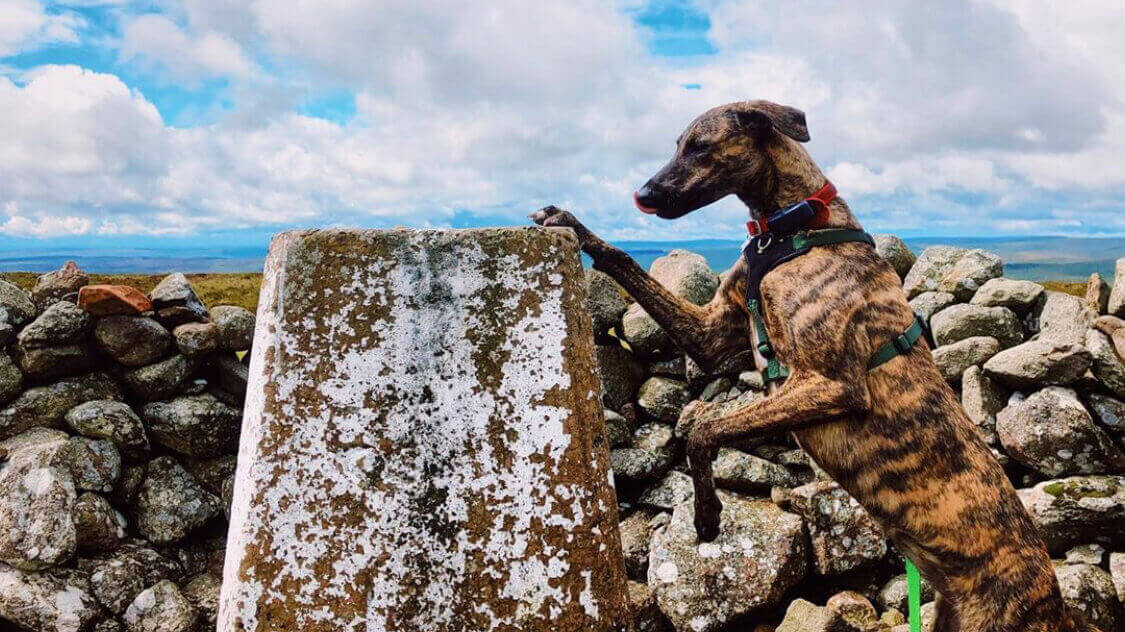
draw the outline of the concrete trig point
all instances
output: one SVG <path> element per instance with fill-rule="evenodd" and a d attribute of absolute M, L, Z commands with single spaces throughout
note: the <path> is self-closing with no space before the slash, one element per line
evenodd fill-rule
<path fill-rule="evenodd" d="M 239 456 L 218 630 L 353 631 L 591 631 L 624 629 L 628 618 L 625 584 L 589 320 L 577 243 L 570 232 L 529 228 L 456 231 L 313 231 L 285 233 L 274 240 L 266 263 Z"/>

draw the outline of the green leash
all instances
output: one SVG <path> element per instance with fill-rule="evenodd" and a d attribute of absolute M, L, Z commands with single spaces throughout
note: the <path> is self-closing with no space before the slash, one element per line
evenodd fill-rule
<path fill-rule="evenodd" d="M 921 580 L 919 572 L 915 565 L 907 558 L 905 563 L 908 587 L 908 607 L 910 628 L 911 632 L 921 632 Z"/>

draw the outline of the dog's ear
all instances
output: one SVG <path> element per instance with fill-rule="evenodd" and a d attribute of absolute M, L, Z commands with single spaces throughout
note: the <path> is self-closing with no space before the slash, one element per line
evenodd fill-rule
<path fill-rule="evenodd" d="M 733 115 L 736 126 L 740 129 L 759 137 L 775 130 L 799 142 L 806 142 L 810 140 L 805 115 L 801 110 L 792 107 L 760 101 L 752 103 L 747 109 L 734 110 Z"/>

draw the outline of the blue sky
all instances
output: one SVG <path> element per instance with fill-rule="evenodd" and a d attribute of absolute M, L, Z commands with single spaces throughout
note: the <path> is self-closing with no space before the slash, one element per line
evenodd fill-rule
<path fill-rule="evenodd" d="M 805 109 L 813 137 L 808 148 L 869 229 L 913 235 L 1125 235 L 1125 71 L 1116 46 L 1125 18 L 1110 0 L 1064 7 L 1022 0 L 912 2 L 635 1 L 497 2 L 296 0 L 76 0 L 72 2 L 5 0 L 0 10 L 0 180 L 0 249 L 69 245 L 91 249 L 259 244 L 280 229 L 311 226 L 456 227 L 523 224 L 526 213 L 548 203 L 564 205 L 609 239 L 740 238 L 746 209 L 730 198 L 671 224 L 633 210 L 629 194 L 666 161 L 683 126 L 708 107 L 735 100 L 765 98 Z"/>

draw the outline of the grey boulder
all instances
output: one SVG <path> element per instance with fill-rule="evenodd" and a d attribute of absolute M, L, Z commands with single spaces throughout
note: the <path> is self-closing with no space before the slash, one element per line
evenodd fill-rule
<path fill-rule="evenodd" d="M 1091 371 L 1102 384 L 1119 397 L 1125 398 L 1125 362 L 1118 356 L 1112 343 L 1106 335 L 1100 331 L 1091 329 L 1086 333 L 1085 345 L 1092 357 Z"/>
<path fill-rule="evenodd" d="M 928 323 L 935 314 L 957 302 L 956 298 L 951 294 L 943 292 L 928 291 L 920 294 L 911 299 L 909 303 L 913 311 L 920 316 Z"/>
<path fill-rule="evenodd" d="M 892 266 L 901 279 L 905 277 L 916 262 L 916 257 L 906 245 L 901 238 L 891 234 L 874 234 L 875 246 L 877 253 Z"/>
<path fill-rule="evenodd" d="M 671 354 L 675 351 L 675 347 L 670 337 L 650 315 L 637 303 L 632 303 L 622 317 L 622 334 L 629 344 L 634 353 L 641 358 L 660 358 Z"/>
<path fill-rule="evenodd" d="M 171 581 L 163 580 L 138 594 L 123 614 L 123 620 L 130 632 L 191 632 L 195 630 L 198 619 L 198 613 L 195 608 Z"/>
<path fill-rule="evenodd" d="M 996 433 L 996 415 L 1006 407 L 1007 395 L 1001 386 L 994 381 L 979 367 L 974 366 L 966 370 L 962 376 L 961 393 L 962 405 L 969 417 L 973 421 L 981 435 L 988 444 L 995 444 L 998 440 Z"/>
<path fill-rule="evenodd" d="M 125 372 L 121 377 L 128 391 L 140 400 L 149 401 L 169 399 L 179 393 L 188 381 L 196 367 L 196 361 L 180 353 L 165 360 Z"/>
<path fill-rule="evenodd" d="M 960 248 L 945 246 L 932 246 L 924 250 L 904 278 L 903 287 L 907 297 L 911 299 L 926 291 L 937 291 L 939 283 L 945 275 L 968 250 Z"/>
<path fill-rule="evenodd" d="M 210 318 L 218 328 L 220 350 L 231 352 L 243 351 L 250 349 L 254 337 L 255 317 L 253 313 L 242 307 L 230 305 L 219 305 L 210 310 Z"/>
<path fill-rule="evenodd" d="M 1052 554 L 1060 553 L 1077 544 L 1107 541 L 1120 535 L 1125 529 L 1125 476 L 1099 475 L 1089 475 L 1041 482 L 1032 488 L 1017 490 L 1020 500 L 1028 511 Z"/>
<path fill-rule="evenodd" d="M 880 527 L 859 503 L 835 482 L 824 481 L 807 484 L 793 489 L 788 494 L 791 510 L 802 516 L 807 526 L 812 547 L 814 565 L 819 574 L 827 576 L 840 574 L 875 562 L 883 558 L 887 551 L 886 539 Z"/>
<path fill-rule="evenodd" d="M 6 621 L 24 630 L 59 632 L 84 632 L 90 630 L 100 615 L 97 603 L 80 581 L 66 575 L 24 571 L 0 562 L 0 625 Z"/>
<path fill-rule="evenodd" d="M 652 540 L 648 572 L 648 584 L 655 593 L 658 604 L 677 629 L 710 632 L 721 629 L 743 615 L 779 603 L 786 591 L 804 578 L 807 571 L 807 543 L 800 517 L 783 512 L 770 502 L 746 500 L 730 495 L 720 495 L 723 503 L 718 537 L 711 543 L 698 543 L 694 525 L 694 508 L 690 501 L 677 506 L 667 527 L 656 532 Z"/>
<path fill-rule="evenodd" d="M 172 336 L 159 322 L 149 317 L 126 315 L 113 315 L 99 319 L 94 329 L 94 336 L 99 348 L 115 361 L 127 367 L 140 367 L 159 360 L 172 345 Z"/>
<path fill-rule="evenodd" d="M 1072 607 L 1083 613 L 1090 622 L 1096 625 L 1102 630 L 1119 630 L 1125 623 L 1125 614 L 1122 610 L 1122 606 L 1118 601 L 1112 577 L 1107 572 L 1096 566 L 1088 564 L 1065 564 L 1055 566 L 1055 572 L 1064 601 Z"/>
<path fill-rule="evenodd" d="M 0 310 L 6 311 L 8 323 L 18 328 L 35 318 L 37 311 L 36 306 L 26 292 L 14 284 L 0 279 Z"/>
<path fill-rule="evenodd" d="M 1116 260 L 1116 264 L 1114 282 L 1108 302 L 1106 313 L 1120 317 L 1125 318 L 1125 257 Z"/>
<path fill-rule="evenodd" d="M 137 494 L 135 510 L 137 531 L 145 538 L 156 544 L 170 544 L 176 542 L 221 513 L 222 508 L 218 498 L 201 488 L 186 470 L 169 457 L 159 457 L 148 464 L 143 481 Z"/>
<path fill-rule="evenodd" d="M 1047 290 L 1035 316 L 1034 322 L 1039 331 L 1038 340 L 1065 344 L 1084 345 L 1086 338 L 1086 334 L 1098 315 L 1088 307 L 1082 299 L 1068 294 Z"/>
<path fill-rule="evenodd" d="M 1003 262 L 996 254 L 977 249 L 965 252 L 952 266 L 947 269 L 937 283 L 937 290 L 953 294 L 958 300 L 965 301 L 970 300 L 981 286 L 986 282 L 1003 275 Z"/>
<path fill-rule="evenodd" d="M 187 322 L 204 322 L 208 320 L 209 315 L 206 307 L 196 294 L 188 279 L 182 273 L 175 273 L 167 276 L 159 282 L 149 295 L 158 319 L 170 329 Z"/>
<path fill-rule="evenodd" d="M 1011 310 L 1001 307 L 987 307 L 965 304 L 957 304 L 940 311 L 931 318 L 931 326 L 935 343 L 939 346 L 948 345 L 975 336 L 989 336 L 997 339 L 1004 348 L 1018 344 L 1022 339 L 1022 331 L 1017 317 Z"/>
<path fill-rule="evenodd" d="M 73 344 L 79 342 L 90 329 L 91 317 L 73 303 L 65 302 L 57 302 L 47 308 L 17 335 L 17 344 L 24 349 L 34 349 L 52 346 Z"/>
<path fill-rule="evenodd" d="M 704 305 L 713 298 L 719 285 L 718 277 L 710 267 L 703 256 L 681 249 L 675 249 L 667 255 L 654 260 L 650 267 L 650 275 L 680 298 L 697 305 Z"/>
<path fill-rule="evenodd" d="M 1091 416 L 1073 391 L 1062 387 L 1048 387 L 1031 395 L 1025 400 L 1009 407 L 998 413 L 996 427 L 1000 442 L 1008 454 L 1021 463 L 1047 476 L 1055 477 L 1082 474 L 1125 472 L 1125 454 L 1102 429 L 1095 425 Z"/>
<path fill-rule="evenodd" d="M 768 494 L 772 487 L 796 487 L 799 483 L 790 471 L 782 466 L 733 448 L 720 448 L 714 460 L 712 471 L 715 484 L 722 488 L 750 494 Z"/>
<path fill-rule="evenodd" d="M 76 432 L 86 437 L 109 440 L 117 447 L 122 456 L 129 460 L 136 460 L 146 455 L 150 447 L 143 423 L 130 406 L 122 402 L 114 400 L 94 400 L 77 405 L 65 414 L 66 424 Z"/>
<path fill-rule="evenodd" d="M 1053 385 L 1066 385 L 1078 380 L 1090 367 L 1092 360 L 1091 354 L 1083 346 L 1042 340 L 1032 340 L 999 352 L 986 362 L 983 368 L 992 377 L 1013 388 L 1029 388 Z"/>
<path fill-rule="evenodd" d="M 637 397 L 637 403 L 639 408 L 652 418 L 668 424 L 675 424 L 691 396 L 688 386 L 685 382 L 663 377 L 652 377 L 645 381 L 640 387 Z"/>
<path fill-rule="evenodd" d="M 617 345 L 598 345 L 596 351 L 598 366 L 601 382 L 602 401 L 606 408 L 621 412 L 625 405 L 632 403 L 639 387 L 645 379 L 644 370 L 629 351 Z"/>
<path fill-rule="evenodd" d="M 952 382 L 960 381 L 964 372 L 971 367 L 981 365 L 1001 351 L 1001 345 L 997 339 L 989 336 L 974 336 L 934 349 L 932 353 L 933 359 L 939 371 L 946 380 Z"/>
<path fill-rule="evenodd" d="M 218 400 L 213 395 L 205 394 L 186 396 L 166 401 L 152 402 L 142 406 L 141 415 L 147 424 L 152 441 L 187 456 L 198 458 L 208 458 L 234 452 L 237 448 L 242 416 L 241 411 Z"/>
<path fill-rule="evenodd" d="M 78 548 L 82 551 L 112 551 L 125 539 L 127 524 L 124 517 L 112 507 L 104 497 L 91 492 L 87 492 L 79 496 L 73 508 L 73 520 L 76 527 Z"/>
<path fill-rule="evenodd" d="M 6 454 L 7 462 L 0 471 L 0 561 L 24 570 L 38 570 L 63 563 L 75 555 L 77 536 L 72 513 L 78 495 L 69 469 L 71 465 L 68 436 L 63 432 L 42 428 L 35 428 L 16 437 L 0 443 L 0 454 Z"/>
<path fill-rule="evenodd" d="M 599 336 L 618 326 L 622 317 L 628 306 L 626 299 L 619 285 L 608 275 L 598 270 L 588 269 L 586 273 L 587 296 L 586 300 L 587 308 L 591 315 L 595 336 Z"/>
<path fill-rule="evenodd" d="M 183 354 L 190 357 L 200 356 L 213 353 L 219 349 L 219 330 L 216 324 L 212 322 L 204 323 L 192 322 L 177 326 L 172 333 L 177 349 Z"/>
<path fill-rule="evenodd" d="M 1030 281 L 1001 278 L 993 278 L 984 283 L 971 299 L 971 304 L 989 307 L 1004 307 L 1012 310 L 1018 314 L 1024 314 L 1032 309 L 1044 294 L 1045 290 L 1041 285 Z"/>

